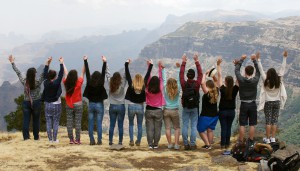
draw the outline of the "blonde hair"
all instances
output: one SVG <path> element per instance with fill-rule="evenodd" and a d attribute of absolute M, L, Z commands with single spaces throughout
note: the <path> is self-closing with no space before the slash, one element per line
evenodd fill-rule
<path fill-rule="evenodd" d="M 144 85 L 144 81 L 142 75 L 140 74 L 136 74 L 132 82 L 133 87 L 135 91 L 142 91 Z"/>
<path fill-rule="evenodd" d="M 208 101 L 212 104 L 213 104 L 217 103 L 219 94 L 216 85 L 215 87 L 215 83 L 211 80 L 208 80 L 206 83 L 206 85 L 208 88 L 209 89 L 208 94 L 210 98 L 210 101 Z"/>
<path fill-rule="evenodd" d="M 168 96 L 170 100 L 174 100 L 175 98 L 178 94 L 178 88 L 177 81 L 175 79 L 171 78 L 170 77 L 167 81 L 167 85 L 166 88 Z"/>

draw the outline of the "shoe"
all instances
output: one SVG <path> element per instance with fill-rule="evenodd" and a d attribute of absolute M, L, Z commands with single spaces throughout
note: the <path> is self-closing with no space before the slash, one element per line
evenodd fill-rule
<path fill-rule="evenodd" d="M 188 144 L 189 145 L 184 145 L 184 150 L 190 150 L 190 145 Z"/>
<path fill-rule="evenodd" d="M 197 148 L 197 146 L 195 144 L 194 146 L 190 146 L 190 150 L 196 150 Z"/>
<path fill-rule="evenodd" d="M 270 142 L 270 139 L 266 138 L 263 138 L 263 142 L 267 144 L 271 143 Z"/>
<path fill-rule="evenodd" d="M 90 141 L 90 145 L 95 145 L 95 141 Z"/>
<path fill-rule="evenodd" d="M 59 142 L 58 138 L 57 140 L 53 141 L 53 143 L 59 143 Z"/>
<path fill-rule="evenodd" d="M 180 149 L 180 145 L 175 144 L 174 147 L 175 150 L 179 150 Z"/>
<path fill-rule="evenodd" d="M 51 140 L 49 140 L 49 143 L 53 143 L 53 141 Z"/>
<path fill-rule="evenodd" d="M 276 141 L 277 140 L 273 137 L 270 137 L 270 139 L 271 143 L 275 143 Z"/>
<path fill-rule="evenodd" d="M 153 149 L 153 146 L 151 145 L 149 145 L 149 149 Z"/>
<path fill-rule="evenodd" d="M 129 145 L 132 146 L 134 146 L 134 142 L 132 141 L 130 141 Z"/>
<path fill-rule="evenodd" d="M 117 143 L 120 145 L 122 145 L 122 142 Z"/>
<path fill-rule="evenodd" d="M 97 142 L 97 145 L 102 145 L 102 141 L 101 140 Z"/>
<path fill-rule="evenodd" d="M 225 149 L 228 149 L 230 145 L 225 145 Z"/>
<path fill-rule="evenodd" d="M 231 155 L 231 151 L 227 150 L 226 150 L 221 154 L 226 155 Z"/>
<path fill-rule="evenodd" d="M 247 143 L 249 144 L 247 144 L 249 148 L 254 148 L 255 143 L 253 139 L 252 141 L 249 137 Z"/>
<path fill-rule="evenodd" d="M 172 149 L 173 148 L 173 144 L 168 144 L 168 149 Z"/>
<path fill-rule="evenodd" d="M 208 150 L 212 149 L 211 145 L 205 145 L 200 148 L 204 149 L 208 149 Z"/>
<path fill-rule="evenodd" d="M 221 148 L 222 150 L 226 148 L 225 145 L 221 145 Z"/>
<path fill-rule="evenodd" d="M 80 139 L 76 140 L 75 139 L 75 144 L 80 145 L 81 144 Z"/>
<path fill-rule="evenodd" d="M 158 149 L 158 145 L 154 145 L 153 148 L 154 149 Z"/>
<path fill-rule="evenodd" d="M 75 143 L 74 139 L 70 139 L 69 145 L 70 144 L 75 144 Z"/>
<path fill-rule="evenodd" d="M 113 143 L 111 142 L 109 142 L 109 145 L 113 145 Z"/>
<path fill-rule="evenodd" d="M 136 140 L 135 143 L 136 146 L 140 146 L 140 142 Z"/>

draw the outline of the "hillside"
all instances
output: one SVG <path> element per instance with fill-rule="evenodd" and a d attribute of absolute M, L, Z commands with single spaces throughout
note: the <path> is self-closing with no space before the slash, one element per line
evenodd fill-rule
<path fill-rule="evenodd" d="M 213 150 L 209 150 L 198 149 L 195 151 L 184 151 L 182 148 L 180 151 L 168 150 L 165 136 L 162 136 L 159 149 L 153 150 L 148 149 L 145 136 L 143 137 L 141 147 L 131 147 L 127 145 L 129 141 L 129 137 L 125 136 L 123 142 L 126 148 L 118 152 L 109 150 L 108 141 L 108 135 L 104 135 L 103 139 L 104 145 L 98 146 L 92 146 L 88 145 L 88 136 L 87 132 L 82 132 L 82 145 L 69 145 L 67 136 L 66 128 L 60 128 L 59 135 L 60 144 L 49 143 L 46 137 L 46 133 L 41 133 L 41 141 L 35 141 L 31 140 L 25 141 L 22 140 L 22 136 L 20 132 L 10 134 L 4 133 L 0 133 L 0 143 L 1 147 L 0 160 L 0 170 L 41 170 L 69 170 L 73 171 L 80 170 L 176 170 L 180 171 L 189 170 L 212 171 L 247 170 L 256 170 L 258 163 L 246 163 L 242 164 L 237 162 L 232 157 L 219 155 L 223 152 L 219 149 L 219 145 L 215 145 Z M 197 145 L 199 146 L 203 145 L 198 138 Z"/>

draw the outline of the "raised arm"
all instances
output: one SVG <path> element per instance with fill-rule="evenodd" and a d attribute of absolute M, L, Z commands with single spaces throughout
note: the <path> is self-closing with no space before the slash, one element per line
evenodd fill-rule
<path fill-rule="evenodd" d="M 222 72 L 221 68 L 222 58 L 218 58 L 217 61 L 217 66 L 218 80 L 218 87 L 221 87 L 223 84 Z"/>
<path fill-rule="evenodd" d="M 175 74 L 175 78 L 177 82 L 178 90 L 179 93 L 181 88 L 180 79 L 180 64 L 178 61 L 176 64 Z"/>
<path fill-rule="evenodd" d="M 82 71 L 80 76 L 83 80 L 84 79 L 84 75 L 86 72 L 85 65 L 83 65 Z M 83 58 L 84 60 L 88 60 L 86 59 L 89 57 L 85 56 Z"/>
<path fill-rule="evenodd" d="M 162 69 L 163 71 L 165 67 L 164 66 L 162 62 L 163 61 L 159 61 L 158 66 L 159 72 L 158 70 L 159 74 L 158 72 L 160 83 L 160 90 L 163 91 L 164 83 L 163 77 L 162 74 Z"/>
<path fill-rule="evenodd" d="M 266 75 L 263 69 L 263 67 L 261 63 L 260 53 L 258 52 L 256 55 L 257 62 L 258 68 L 264 82 L 266 79 Z"/>
<path fill-rule="evenodd" d="M 280 77 L 284 77 L 283 76 L 285 72 L 286 64 L 286 60 L 288 56 L 288 52 L 285 50 L 283 54 L 283 59 L 282 64 L 280 68 L 278 76 L 279 75 Z"/>
<path fill-rule="evenodd" d="M 60 68 L 59 73 L 57 79 L 53 82 L 56 84 L 60 84 L 62 80 L 64 72 L 64 61 L 62 57 L 60 57 L 59 60 L 60 64 Z"/>
<path fill-rule="evenodd" d="M 197 81 L 196 81 L 198 84 L 199 86 L 201 84 L 203 75 L 202 69 L 199 61 L 198 53 L 195 53 L 193 57 L 193 59 L 194 59 L 197 70 Z"/>
<path fill-rule="evenodd" d="M 260 75 L 261 75 L 259 70 L 258 65 L 256 58 L 258 58 L 255 56 L 259 54 L 259 51 L 256 55 L 252 55 L 251 58 L 252 62 L 253 61 L 255 69 L 256 70 L 255 75 L 253 79 L 257 81 L 259 81 L 260 77 Z"/>
<path fill-rule="evenodd" d="M 128 85 L 131 86 L 132 86 L 132 80 L 129 69 L 129 65 L 131 62 L 131 61 L 129 58 L 125 63 L 125 71 L 127 82 L 128 80 Z"/>
<path fill-rule="evenodd" d="M 44 79 L 47 79 L 48 75 L 49 66 L 50 66 L 52 60 L 52 56 L 50 57 L 48 57 L 48 59 L 46 61 L 44 69 L 43 74 Z"/>
<path fill-rule="evenodd" d="M 103 84 L 104 86 L 105 78 L 105 73 L 107 66 L 106 57 L 104 56 L 102 56 L 102 60 L 103 62 L 101 76 L 101 81 Z"/>
<path fill-rule="evenodd" d="M 87 82 L 88 84 L 90 81 L 90 72 L 88 64 L 88 60 L 87 62 L 88 58 L 87 56 L 84 56 L 83 60 L 84 58 L 84 64 L 86 72 L 85 71 Z"/>
<path fill-rule="evenodd" d="M 205 95 L 208 91 L 208 90 L 206 86 L 206 74 L 204 74 L 202 78 L 201 85 L 202 89 Z"/>
<path fill-rule="evenodd" d="M 15 71 L 21 83 L 24 85 L 26 81 L 25 80 L 25 79 L 22 75 L 22 74 L 16 66 L 14 62 L 15 58 L 14 56 L 10 55 L 9 58 L 9 60 L 12 65 L 13 70 Z"/>
<path fill-rule="evenodd" d="M 64 62 L 63 64 L 64 70 L 64 78 L 66 78 L 68 74 L 68 71 L 66 66 Z"/>
<path fill-rule="evenodd" d="M 239 60 L 234 60 L 233 62 L 235 65 L 235 74 L 237 78 L 237 80 L 241 82 L 242 80 L 243 82 L 243 77 L 240 72 L 240 69 L 243 62 L 247 57 L 246 55 L 242 55 L 241 59 Z"/>
<path fill-rule="evenodd" d="M 180 76 L 180 82 L 182 89 L 184 89 L 185 83 L 186 82 L 184 78 L 185 68 L 187 60 L 187 58 L 186 54 L 183 54 L 182 59 L 182 65 L 181 63 L 179 78 Z"/>
<path fill-rule="evenodd" d="M 153 61 L 152 60 L 148 60 L 147 62 L 148 68 L 146 75 L 145 74 L 144 81 L 145 86 L 146 88 L 148 84 L 148 80 L 149 80 L 153 65 Z"/>

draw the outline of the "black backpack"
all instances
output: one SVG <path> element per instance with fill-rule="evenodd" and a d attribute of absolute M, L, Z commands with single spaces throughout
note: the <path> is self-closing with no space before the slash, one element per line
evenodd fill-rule
<path fill-rule="evenodd" d="M 247 157 L 246 152 L 248 151 L 246 150 L 247 146 L 246 143 L 242 142 L 244 143 L 241 142 L 240 143 L 236 143 L 233 147 L 231 151 L 232 157 L 236 159 L 237 161 L 241 162 L 246 161 Z"/>
<path fill-rule="evenodd" d="M 196 91 L 195 88 L 196 83 L 194 81 L 192 84 L 188 84 L 188 82 L 186 82 L 184 91 L 183 92 L 182 97 L 183 107 L 185 107 L 189 109 L 196 108 L 200 107 L 199 106 L 199 92 Z"/>
<path fill-rule="evenodd" d="M 300 157 L 298 152 L 297 152 L 294 154 L 282 161 L 282 160 L 276 157 L 271 158 L 268 162 L 268 165 L 270 169 L 271 167 L 273 171 L 298 171 L 300 167 Z"/>

